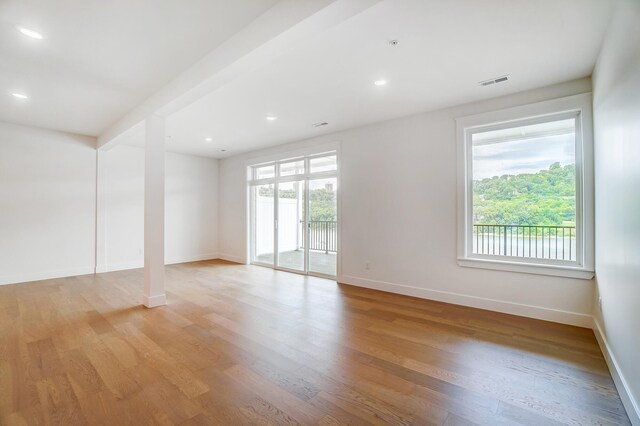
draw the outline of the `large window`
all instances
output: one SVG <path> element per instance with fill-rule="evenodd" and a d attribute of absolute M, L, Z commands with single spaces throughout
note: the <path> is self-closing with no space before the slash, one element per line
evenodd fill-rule
<path fill-rule="evenodd" d="M 460 151 L 460 217 L 459 261 L 464 266 L 475 266 L 538 273 L 575 276 L 589 278 L 593 269 L 592 248 L 592 214 L 590 145 L 590 120 L 588 96 L 583 95 L 458 120 Z"/>

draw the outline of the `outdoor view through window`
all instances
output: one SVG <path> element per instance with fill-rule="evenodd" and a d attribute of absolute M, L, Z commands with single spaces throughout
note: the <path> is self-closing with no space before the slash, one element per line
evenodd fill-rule
<path fill-rule="evenodd" d="M 576 261 L 576 163 L 575 118 L 558 120 L 472 133 L 473 207 L 473 253 L 480 255 L 521 257 L 535 259 Z"/>

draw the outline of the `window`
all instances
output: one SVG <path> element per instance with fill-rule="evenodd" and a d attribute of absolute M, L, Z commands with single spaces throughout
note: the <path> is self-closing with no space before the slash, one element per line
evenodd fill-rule
<path fill-rule="evenodd" d="M 323 172 L 328 171 L 333 171 L 337 170 L 337 159 L 335 155 L 322 157 L 314 158 L 310 158 L 310 169 L 311 173 Z"/>
<path fill-rule="evenodd" d="M 270 164 L 272 165 L 268 165 L 254 168 L 255 178 L 256 179 L 260 179 L 273 178 L 275 175 L 275 164 Z"/>
<path fill-rule="evenodd" d="M 459 261 L 460 265 L 543 274 L 591 278 L 593 269 L 592 178 L 590 116 L 590 95 L 578 96 L 458 119 L 459 157 Z"/>
<path fill-rule="evenodd" d="M 297 160 L 288 162 L 284 162 L 279 165 L 279 176 L 283 177 L 286 176 L 296 175 L 300 174 L 304 174 L 305 166 L 305 159 L 301 159 Z"/>

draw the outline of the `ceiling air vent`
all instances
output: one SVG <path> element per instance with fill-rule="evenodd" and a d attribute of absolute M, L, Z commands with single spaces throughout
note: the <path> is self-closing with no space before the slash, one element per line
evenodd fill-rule
<path fill-rule="evenodd" d="M 313 124 L 313 127 L 322 127 L 328 125 L 328 122 L 320 122 Z"/>
<path fill-rule="evenodd" d="M 508 81 L 509 77 L 508 75 L 503 75 L 505 76 L 502 76 L 487 80 L 479 82 L 480 86 L 487 86 Z"/>

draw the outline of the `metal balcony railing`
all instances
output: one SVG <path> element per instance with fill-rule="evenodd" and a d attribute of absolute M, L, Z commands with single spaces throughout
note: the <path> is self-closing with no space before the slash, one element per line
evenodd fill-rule
<path fill-rule="evenodd" d="M 308 221 L 309 235 L 309 246 L 310 250 L 326 251 L 324 253 L 337 252 L 337 221 Z"/>
<path fill-rule="evenodd" d="M 522 257 L 540 259 L 567 260 L 576 261 L 576 230 L 574 226 L 538 226 L 516 225 L 480 224 L 473 224 L 473 254 L 479 254 Z"/>

